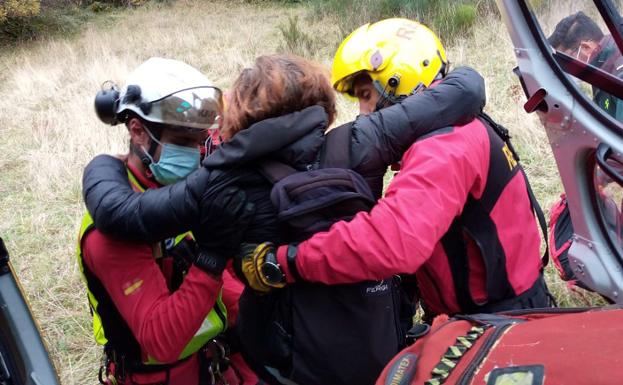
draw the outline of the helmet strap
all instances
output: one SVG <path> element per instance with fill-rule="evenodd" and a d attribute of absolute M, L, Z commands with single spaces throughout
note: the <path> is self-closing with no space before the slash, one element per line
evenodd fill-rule
<path fill-rule="evenodd" d="M 131 149 L 140 159 L 144 166 L 147 167 L 153 162 L 153 158 L 158 147 L 161 143 L 160 140 L 161 134 L 158 130 L 153 134 L 150 129 L 149 130 L 143 121 L 143 128 L 151 139 L 149 148 L 146 152 L 142 145 L 140 148 L 133 144 L 132 143 Z"/>
<path fill-rule="evenodd" d="M 375 107 L 375 111 L 385 108 L 387 103 L 394 104 L 398 103 L 402 98 L 396 96 L 393 89 L 388 91 L 388 88 L 393 88 L 388 85 L 382 86 L 378 79 L 373 82 L 375 88 L 380 95 Z"/>
<path fill-rule="evenodd" d="M 160 132 L 152 133 L 144 124 L 144 128 L 146 132 L 147 132 L 151 139 L 150 146 L 148 152 L 148 154 L 152 157 L 154 156 L 158 146 L 162 144 L 160 141 L 161 134 Z"/>
<path fill-rule="evenodd" d="M 137 156 L 138 156 L 141 162 L 146 168 L 152 163 L 152 158 L 142 149 L 144 148 L 140 148 L 132 143 L 130 147 L 132 152 L 133 153 Z"/>
<path fill-rule="evenodd" d="M 449 66 L 449 61 L 444 61 L 442 56 L 438 49 L 437 53 L 437 57 L 438 56 L 442 64 L 442 65 L 438 74 L 436 78 L 441 78 L 446 77 Z"/>

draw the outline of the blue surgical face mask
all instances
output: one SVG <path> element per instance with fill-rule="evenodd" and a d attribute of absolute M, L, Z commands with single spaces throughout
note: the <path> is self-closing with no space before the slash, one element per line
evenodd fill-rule
<path fill-rule="evenodd" d="M 147 128 L 144 128 L 153 141 L 161 145 L 162 149 L 160 155 L 159 161 L 155 162 L 151 155 L 143 148 L 143 152 L 150 158 L 151 162 L 149 167 L 155 179 L 160 183 L 164 185 L 172 184 L 185 178 L 195 170 L 199 168 L 200 158 L 200 150 L 196 147 L 189 147 L 181 146 L 169 143 L 162 143 L 155 138 Z"/>

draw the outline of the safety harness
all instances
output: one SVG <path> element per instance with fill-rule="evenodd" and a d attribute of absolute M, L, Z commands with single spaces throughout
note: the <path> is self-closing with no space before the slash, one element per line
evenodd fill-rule
<path fill-rule="evenodd" d="M 87 234 L 96 228 L 91 217 L 87 212 L 83 219 L 77 247 L 77 257 L 82 277 L 86 285 L 90 308 L 93 319 L 93 331 L 97 343 L 104 346 L 104 358 L 100 368 L 98 378 L 101 384 L 111 384 L 124 383 L 131 374 L 145 374 L 162 372 L 166 374 L 165 385 L 169 382 L 170 370 L 188 360 L 193 354 L 198 353 L 200 365 L 200 385 L 224 383 L 222 374 L 229 366 L 229 353 L 227 345 L 216 337 L 227 328 L 227 314 L 220 292 L 213 308 L 207 316 L 203 325 L 183 350 L 177 362 L 162 364 L 149 357 L 147 361 L 142 360 L 141 348 L 128 325 L 117 309 L 102 283 L 83 261 L 82 246 Z M 197 249 L 191 233 L 186 233 L 160 244 L 162 255 L 158 260 L 162 269 L 165 259 L 171 258 L 173 270 L 169 282 L 170 290 L 177 290 L 190 266 L 186 261 L 192 260 L 192 253 Z M 142 192 L 146 189 L 128 169 L 128 178 L 134 189 Z M 239 373 L 234 369 L 239 378 Z"/>
<path fill-rule="evenodd" d="M 547 229 L 544 215 L 533 193 L 524 171 L 519 163 L 519 158 L 510 141 L 509 131 L 494 121 L 487 115 L 483 113 L 478 117 L 487 129 L 490 142 L 490 159 L 486 185 L 481 197 L 477 199 L 469 195 L 461 215 L 454 220 L 446 234 L 442 237 L 441 242 L 447 256 L 454 284 L 456 298 L 462 312 L 469 313 L 487 312 L 492 311 L 491 306 L 502 302 L 507 306 L 522 301 L 544 287 L 541 283 L 542 276 L 538 278 L 533 288 L 517 296 L 510 282 L 506 268 L 506 256 L 498 235 L 496 225 L 490 214 L 510 181 L 519 173 L 523 175 L 532 208 L 538 220 L 544 239 L 547 239 Z M 480 249 L 485 266 L 487 303 L 482 305 L 476 303 L 470 294 L 469 281 L 469 268 L 466 238 L 467 235 Z M 541 262 L 544 268 L 548 264 L 549 252 L 547 246 Z M 433 133 L 433 135 L 448 132 L 446 128 Z"/>

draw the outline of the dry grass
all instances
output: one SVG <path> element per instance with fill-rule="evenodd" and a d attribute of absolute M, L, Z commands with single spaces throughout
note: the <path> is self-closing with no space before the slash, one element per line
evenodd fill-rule
<path fill-rule="evenodd" d="M 95 118 L 92 105 L 94 95 L 104 80 L 111 79 L 121 83 L 130 70 L 150 56 L 164 56 L 180 59 L 199 68 L 223 87 L 229 86 L 238 72 L 261 54 L 279 51 L 282 45 L 277 27 L 287 22 L 289 15 L 303 15 L 304 10 L 295 7 L 286 9 L 265 5 L 251 5 L 240 2 L 219 2 L 184 0 L 169 6 L 155 6 L 136 9 L 90 24 L 80 36 L 67 40 L 59 39 L 42 41 L 12 52 L 0 52 L 0 151 L 0 234 L 4 237 L 64 384 L 95 383 L 100 350 L 92 341 L 86 299 L 74 258 L 74 250 L 78 224 L 83 211 L 80 189 L 82 167 L 96 154 L 125 152 L 127 135 L 122 127 L 106 127 Z M 511 72 L 515 64 L 506 30 L 500 21 L 492 16 L 487 22 L 477 26 L 474 36 L 460 40 L 449 49 L 449 55 L 455 64 L 470 64 L 486 76 L 489 96 L 488 112 L 511 130 L 537 194 L 544 207 L 549 207 L 562 189 L 545 135 L 535 117 L 525 115 L 522 109 L 523 95 Z M 314 58 L 328 65 L 339 32 L 335 25 L 300 16 L 303 29 L 316 39 Z M 357 107 L 340 97 L 338 123 L 353 119 Z M 550 275 L 557 296 L 566 304 L 581 303 Z"/>
<path fill-rule="evenodd" d="M 110 23 L 99 22 L 89 25 L 80 36 L 69 40 L 58 39 L 40 42 L 9 53 L 0 53 L 0 91 L 4 97 L 0 101 L 0 168 L 2 175 L 0 186 L 0 232 L 6 241 L 16 268 L 28 295 L 64 384 L 95 383 L 100 350 L 93 342 L 86 299 L 75 261 L 74 251 L 79 221 L 83 211 L 81 196 L 81 172 L 85 164 L 97 153 L 120 153 L 127 149 L 124 127 L 105 127 L 93 114 L 93 98 L 103 80 L 112 79 L 121 83 L 130 70 L 150 56 L 176 57 L 201 69 L 221 86 L 227 87 L 244 66 L 251 64 L 257 55 L 278 51 L 280 43 L 276 26 L 287 19 L 288 12 L 268 6 L 254 7 L 240 3 L 185 1 L 170 7 L 152 7 L 128 11 Z"/>
<path fill-rule="evenodd" d="M 475 28 L 473 36 L 460 39 L 449 48 L 448 56 L 455 65 L 465 64 L 475 68 L 486 78 L 487 104 L 485 111 L 499 123 L 508 128 L 513 138 L 513 143 L 518 152 L 537 198 L 548 217 L 549 209 L 559 198 L 563 188 L 547 137 L 536 114 L 527 115 L 522 107 L 526 99 L 516 76 L 511 71 L 517 65 L 512 50 L 512 43 L 505 26 L 497 16 L 491 15 L 485 20 L 481 20 Z M 587 306 L 604 303 L 598 296 L 580 289 L 573 291 L 559 277 L 551 262 L 545 272 L 549 287 L 561 306 Z M 548 6 L 542 8 L 538 15 L 547 36 L 561 18 L 582 9 L 591 15 L 595 13 L 594 6 L 580 6 L 575 2 L 563 0 L 549 2 Z"/>

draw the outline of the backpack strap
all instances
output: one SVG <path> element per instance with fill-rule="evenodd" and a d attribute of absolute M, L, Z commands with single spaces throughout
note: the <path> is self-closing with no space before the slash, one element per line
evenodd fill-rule
<path fill-rule="evenodd" d="M 284 163 L 269 159 L 265 159 L 257 167 L 258 171 L 272 184 L 276 184 L 278 182 L 282 179 L 290 175 L 297 173 L 299 171 L 294 168 Z"/>
<path fill-rule="evenodd" d="M 348 123 L 330 130 L 326 135 L 325 141 L 320 158 L 320 168 L 339 168 L 348 169 L 351 167 L 350 160 L 350 156 L 352 133 L 352 127 L 353 123 Z"/>
<path fill-rule="evenodd" d="M 547 225 L 543 211 L 538 202 L 534 194 L 525 172 L 522 172 L 532 208 L 535 213 L 538 220 L 546 247 L 542 259 L 543 268 L 549 263 L 549 247 L 547 233 Z M 479 115 L 500 137 L 508 146 L 508 147 L 516 161 L 519 162 L 520 160 L 510 140 L 510 135 L 508 129 L 507 129 L 493 120 L 490 116 L 483 112 L 482 111 Z"/>
<path fill-rule="evenodd" d="M 350 145 L 352 134 L 352 123 L 348 123 L 330 130 L 326 135 L 325 141 L 320 156 L 320 168 L 335 168 L 350 169 Z M 277 183 L 282 179 L 299 171 L 284 163 L 268 159 L 261 162 L 257 168 L 260 173 L 273 184 Z"/>

